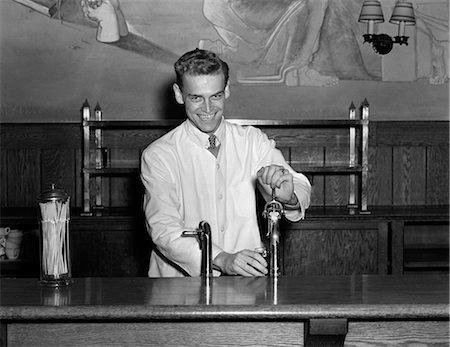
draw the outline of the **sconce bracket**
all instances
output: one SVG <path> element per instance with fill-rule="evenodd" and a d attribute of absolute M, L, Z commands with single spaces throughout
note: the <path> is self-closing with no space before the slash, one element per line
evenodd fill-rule
<path fill-rule="evenodd" d="M 372 43 L 373 49 L 379 54 L 383 55 L 387 54 L 392 50 L 394 41 L 392 39 L 389 35 L 385 34 L 365 34 L 364 36 L 363 34 L 364 40 L 364 42 Z"/>
<path fill-rule="evenodd" d="M 379 54 L 384 55 L 389 53 L 393 49 L 393 44 L 408 45 L 408 38 L 410 37 L 404 36 L 395 36 L 393 40 L 389 35 L 385 34 L 363 34 L 364 42 L 372 43 L 373 49 Z"/>
<path fill-rule="evenodd" d="M 410 37 L 406 36 L 395 36 L 393 42 L 398 44 L 403 45 L 403 44 L 408 45 L 408 38 Z"/>

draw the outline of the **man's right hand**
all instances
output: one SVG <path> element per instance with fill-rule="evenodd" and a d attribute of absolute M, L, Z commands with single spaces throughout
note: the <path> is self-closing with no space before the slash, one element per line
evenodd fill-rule
<path fill-rule="evenodd" d="M 267 268 L 268 264 L 261 254 L 257 252 L 246 249 L 232 254 L 226 252 L 222 252 L 215 257 L 213 264 L 223 273 L 229 275 L 254 276 L 265 276 L 268 272 Z"/>

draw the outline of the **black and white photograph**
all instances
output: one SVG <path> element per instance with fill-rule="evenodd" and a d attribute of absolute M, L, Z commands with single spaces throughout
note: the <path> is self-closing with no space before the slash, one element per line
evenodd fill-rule
<path fill-rule="evenodd" d="M 0 347 L 169 346 L 282 346 L 413 347 L 450 346 L 449 217 L 449 149 L 450 131 L 449 78 L 449 0 L 0 0 Z"/>

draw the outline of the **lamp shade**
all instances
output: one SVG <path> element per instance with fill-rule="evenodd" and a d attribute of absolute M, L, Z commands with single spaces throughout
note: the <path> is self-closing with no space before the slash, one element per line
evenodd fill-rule
<path fill-rule="evenodd" d="M 361 22 L 367 22 L 372 21 L 375 23 L 379 23 L 384 22 L 384 19 L 382 10 L 381 5 L 379 1 L 364 1 L 358 21 Z"/>
<path fill-rule="evenodd" d="M 414 25 L 415 23 L 415 18 L 412 3 L 408 2 L 397 2 L 393 11 L 393 13 L 390 19 L 390 23 L 399 24 L 403 21 L 405 25 Z"/>

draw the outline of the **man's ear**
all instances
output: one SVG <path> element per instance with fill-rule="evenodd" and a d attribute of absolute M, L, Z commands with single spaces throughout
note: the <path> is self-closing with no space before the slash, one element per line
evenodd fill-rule
<path fill-rule="evenodd" d="M 224 90 L 225 94 L 225 98 L 228 98 L 230 95 L 230 91 L 229 82 L 228 80 Z"/>
<path fill-rule="evenodd" d="M 182 93 L 180 88 L 177 83 L 174 83 L 173 85 L 173 89 L 176 101 L 180 104 L 184 104 L 184 101 Z"/>

